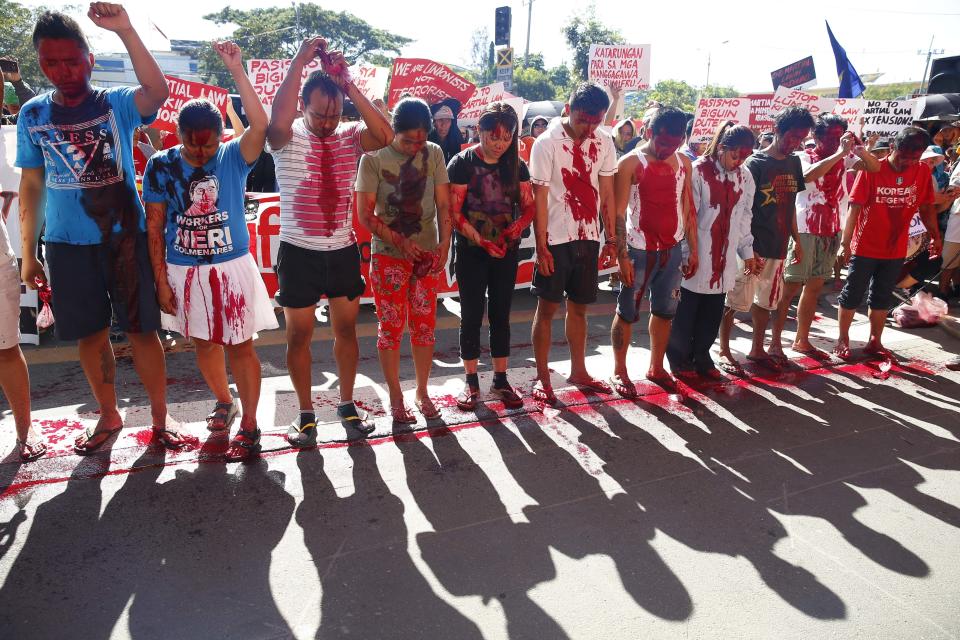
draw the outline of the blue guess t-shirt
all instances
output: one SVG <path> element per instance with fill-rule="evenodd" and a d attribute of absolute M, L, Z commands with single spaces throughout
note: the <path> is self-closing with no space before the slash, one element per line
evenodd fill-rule
<path fill-rule="evenodd" d="M 245 162 L 240 149 L 240 138 L 220 145 L 215 156 L 202 167 L 193 167 L 182 158 L 180 145 L 156 154 L 149 159 L 144 175 L 143 190 L 144 201 L 148 203 L 164 203 L 167 207 L 167 218 L 165 227 L 166 261 L 172 264 L 187 266 L 225 262 L 247 254 L 249 250 L 249 234 L 246 226 L 244 200 L 246 178 L 253 165 Z"/>
<path fill-rule="evenodd" d="M 145 231 L 145 213 L 137 191 L 132 149 L 133 132 L 138 126 L 152 123 L 156 115 L 141 117 L 134 101 L 135 87 L 119 87 L 104 90 L 96 89 L 77 107 L 65 108 L 52 101 L 52 93 L 46 93 L 29 100 L 21 109 L 17 125 L 17 149 L 16 166 L 23 168 L 45 168 L 45 241 L 82 245 L 100 244 L 109 234 L 137 233 Z"/>

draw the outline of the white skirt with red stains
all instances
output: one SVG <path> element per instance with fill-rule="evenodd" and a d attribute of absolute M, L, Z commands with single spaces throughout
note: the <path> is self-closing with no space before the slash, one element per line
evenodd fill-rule
<path fill-rule="evenodd" d="M 278 322 L 264 283 L 253 257 L 248 255 L 217 264 L 190 266 L 167 264 L 167 278 L 175 297 L 176 315 L 162 314 L 162 327 L 182 335 L 223 345 L 236 345 L 251 339 L 259 331 L 278 328 Z"/>

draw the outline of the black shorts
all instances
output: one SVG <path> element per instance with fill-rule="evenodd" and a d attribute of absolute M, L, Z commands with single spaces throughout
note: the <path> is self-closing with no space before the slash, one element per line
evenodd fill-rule
<path fill-rule="evenodd" d="M 901 274 L 904 259 L 879 259 L 853 255 L 850 260 L 847 278 L 838 300 L 838 304 L 843 308 L 848 310 L 855 309 L 861 304 L 864 294 L 869 288 L 868 299 L 868 307 L 872 310 L 889 310 L 894 300 L 893 290 Z"/>
<path fill-rule="evenodd" d="M 146 235 L 141 233 L 134 236 L 116 235 L 108 242 L 92 245 L 76 245 L 46 242 L 46 259 L 50 274 L 50 284 L 53 292 L 52 303 L 57 337 L 62 340 L 79 340 L 111 326 L 111 314 L 115 315 L 119 329 L 128 333 L 156 332 L 160 329 L 160 311 L 156 296 L 153 273 L 147 248 Z"/>
<path fill-rule="evenodd" d="M 579 304 L 589 304 L 596 301 L 598 290 L 598 262 L 600 245 L 598 241 L 577 240 L 566 243 L 548 246 L 553 257 L 554 271 L 552 275 L 546 277 L 535 270 L 531 290 L 535 295 L 549 302 L 562 302 L 565 296 L 570 301 Z"/>
<path fill-rule="evenodd" d="M 360 269 L 361 260 L 359 249 L 356 244 L 341 249 L 329 251 L 305 249 L 283 241 L 279 245 L 276 267 L 279 284 L 279 290 L 275 298 L 281 306 L 291 308 L 303 308 L 316 305 L 323 296 L 329 299 L 344 297 L 352 300 L 360 296 L 366 288 Z"/>

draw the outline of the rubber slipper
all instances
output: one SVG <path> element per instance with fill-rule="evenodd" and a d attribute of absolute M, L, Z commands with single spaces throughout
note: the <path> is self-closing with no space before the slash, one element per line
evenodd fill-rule
<path fill-rule="evenodd" d="M 342 426 L 346 429 L 352 428 L 355 429 L 364 435 L 368 435 L 376 429 L 376 425 L 368 419 L 368 415 L 365 411 L 362 415 L 352 401 L 351 403 L 338 406 L 337 411 L 337 415 Z"/>
<path fill-rule="evenodd" d="M 869 345 L 863 348 L 863 352 L 868 355 L 881 359 L 888 359 L 897 362 L 897 357 L 893 352 L 886 348 L 882 347 L 873 347 Z"/>
<path fill-rule="evenodd" d="M 534 400 L 543 404 L 553 405 L 557 403 L 557 398 L 551 386 L 544 385 L 538 381 L 534 387 L 531 394 Z"/>
<path fill-rule="evenodd" d="M 31 462 L 44 456 L 47 452 L 47 447 L 45 443 L 41 441 L 31 443 L 17 439 L 16 444 L 19 450 L 19 457 L 21 462 Z"/>
<path fill-rule="evenodd" d="M 100 448 L 110 439 L 121 431 L 123 427 L 121 426 L 114 428 L 96 432 L 95 427 L 89 427 L 84 431 L 82 444 L 79 437 L 75 442 L 73 447 L 75 452 L 80 455 L 87 455 L 91 454 Z M 91 444 L 95 439 L 97 440 L 95 444 Z"/>
<path fill-rule="evenodd" d="M 851 358 L 852 354 L 850 347 L 846 345 L 838 344 L 833 348 L 833 354 L 843 360 L 848 360 Z"/>
<path fill-rule="evenodd" d="M 411 424 L 416 423 L 416 418 L 405 404 L 391 407 L 391 415 L 394 423 L 403 424 Z"/>
<path fill-rule="evenodd" d="M 456 403 L 459 409 L 463 411 L 474 411 L 479 400 L 479 389 L 473 388 L 466 386 L 456 399 Z"/>
<path fill-rule="evenodd" d="M 759 366 L 765 367 L 773 371 L 782 371 L 783 366 L 771 356 L 756 358 L 748 355 L 745 359 Z"/>
<path fill-rule="evenodd" d="M 742 375 L 744 372 L 742 365 L 738 361 L 730 359 L 724 356 L 721 356 L 716 364 L 717 368 L 724 372 L 735 375 Z"/>
<path fill-rule="evenodd" d="M 828 353 L 815 347 L 811 347 L 810 349 L 800 349 L 792 346 L 792 350 L 797 353 L 819 360 L 829 360 L 830 356 Z"/>
<path fill-rule="evenodd" d="M 600 380 L 595 379 L 591 379 L 587 381 L 575 381 L 568 378 L 567 382 L 576 386 L 581 390 L 584 390 L 596 393 L 608 394 L 612 394 L 612 388 L 606 383 Z"/>
<path fill-rule="evenodd" d="M 183 434 L 179 431 L 166 428 L 153 428 L 152 432 L 153 438 L 159 441 L 166 449 L 173 450 L 179 449 L 191 443 L 192 438 Z"/>
<path fill-rule="evenodd" d="M 624 380 L 621 376 L 614 374 L 609 380 L 611 387 L 621 396 L 628 399 L 635 399 L 639 396 L 635 385 L 630 379 Z"/>
<path fill-rule="evenodd" d="M 291 423 L 287 430 L 286 439 L 293 447 L 300 448 L 312 447 L 316 445 L 318 436 L 317 426 L 315 420 L 309 420 L 303 423 L 300 418 L 296 418 Z"/>
<path fill-rule="evenodd" d="M 437 419 L 441 416 L 441 412 L 429 397 L 427 398 L 415 400 L 415 405 L 426 420 L 432 420 Z"/>
<path fill-rule="evenodd" d="M 228 450 L 224 455 L 225 461 L 243 461 L 252 458 L 260 452 L 261 448 L 260 441 L 261 433 L 259 429 L 252 431 L 240 429 L 231 441 Z"/>
<path fill-rule="evenodd" d="M 521 396 L 517 393 L 513 387 L 508 384 L 508 386 L 499 388 L 491 386 L 490 390 L 490 394 L 500 400 L 506 408 L 511 409 L 519 408 L 523 406 L 523 401 Z"/>

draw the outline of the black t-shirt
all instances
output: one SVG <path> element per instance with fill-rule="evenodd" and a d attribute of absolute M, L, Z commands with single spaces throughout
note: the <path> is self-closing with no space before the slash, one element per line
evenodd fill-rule
<path fill-rule="evenodd" d="M 503 165 L 503 157 L 495 164 L 489 164 L 482 160 L 476 151 L 477 147 L 471 147 L 461 152 L 452 158 L 447 168 L 451 185 L 467 185 L 467 191 L 462 210 L 464 216 L 484 239 L 497 243 L 504 229 L 515 220 L 519 201 L 519 194 L 515 195 L 505 190 L 500 171 Z M 519 159 L 519 179 L 520 183 L 529 181 L 529 172 L 525 163 Z M 457 232 L 457 243 L 474 244 Z"/>
<path fill-rule="evenodd" d="M 745 165 L 750 171 L 755 181 L 756 188 L 752 211 L 752 220 L 751 231 L 754 238 L 754 251 L 759 257 L 781 259 L 786 258 L 788 242 L 791 235 L 796 212 L 796 194 L 805 189 L 801 160 L 793 153 L 780 161 L 763 152 L 756 152 L 747 159 Z"/>

